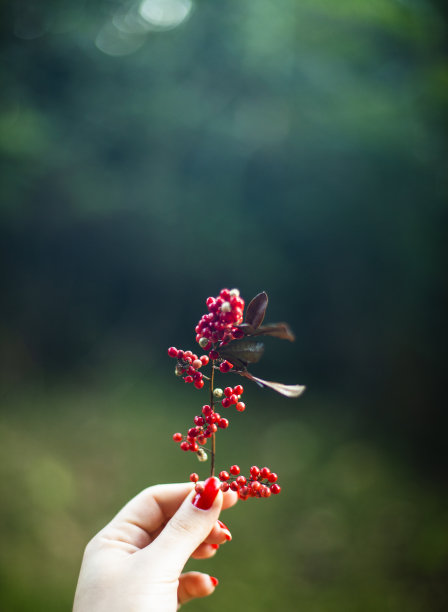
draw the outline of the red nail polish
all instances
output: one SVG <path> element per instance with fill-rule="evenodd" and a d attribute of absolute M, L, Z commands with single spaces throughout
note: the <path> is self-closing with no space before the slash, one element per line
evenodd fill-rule
<path fill-rule="evenodd" d="M 210 579 L 214 587 L 216 587 L 217 586 L 219 582 L 218 579 L 212 576 L 210 576 Z"/>
<path fill-rule="evenodd" d="M 197 493 L 194 497 L 192 501 L 193 505 L 198 508 L 204 510 L 208 510 L 212 506 L 215 499 L 220 489 L 220 481 L 214 477 L 210 477 L 205 481 L 204 485 L 204 489 L 202 493 Z"/>
<path fill-rule="evenodd" d="M 219 544 L 211 544 L 211 547 L 216 550 L 219 549 Z"/>
<path fill-rule="evenodd" d="M 217 521 L 219 525 L 221 528 L 226 530 L 230 532 L 229 528 L 220 520 L 218 519 Z"/>

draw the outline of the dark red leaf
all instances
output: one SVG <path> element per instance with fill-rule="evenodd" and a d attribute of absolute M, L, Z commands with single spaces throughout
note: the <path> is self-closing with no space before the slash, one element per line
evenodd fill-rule
<path fill-rule="evenodd" d="M 293 342 L 295 338 L 294 334 L 286 323 L 277 323 L 279 324 L 274 324 L 260 327 L 250 334 L 251 336 L 266 335 L 273 336 Z"/>
<path fill-rule="evenodd" d="M 245 320 L 245 323 L 247 323 L 256 329 L 260 326 L 263 321 L 268 303 L 268 297 L 266 292 L 261 292 L 256 296 L 252 299 L 247 308 Z"/>

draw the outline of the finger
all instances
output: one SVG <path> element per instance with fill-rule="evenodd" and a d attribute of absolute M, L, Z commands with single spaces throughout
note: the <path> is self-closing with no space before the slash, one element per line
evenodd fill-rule
<path fill-rule="evenodd" d="M 226 525 L 222 521 L 218 519 L 214 525 L 211 531 L 205 539 L 205 542 L 209 544 L 222 544 L 233 539 L 230 531 Z"/>
<path fill-rule="evenodd" d="M 183 604 L 193 599 L 207 596 L 213 593 L 218 583 L 217 579 L 206 574 L 195 572 L 187 572 L 189 573 L 182 574 L 179 579 L 178 596 L 179 604 Z"/>
<path fill-rule="evenodd" d="M 191 555 L 192 558 L 197 559 L 207 559 L 215 556 L 221 546 L 218 544 L 213 544 L 201 543 L 195 550 Z"/>
<path fill-rule="evenodd" d="M 219 486 L 220 484 L 218 478 L 210 478 L 205 481 L 203 493 L 199 494 L 194 491 L 188 495 L 178 510 L 150 546 L 138 553 L 152 567 L 156 567 L 156 571 L 160 579 L 167 580 L 177 579 L 181 572 L 187 560 L 208 535 L 211 531 L 219 515 L 223 500 L 223 496 Z"/>

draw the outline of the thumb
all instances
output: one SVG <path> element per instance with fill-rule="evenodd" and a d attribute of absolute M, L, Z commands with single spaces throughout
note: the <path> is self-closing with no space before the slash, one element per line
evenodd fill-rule
<path fill-rule="evenodd" d="M 223 498 L 220 488 L 220 481 L 214 477 L 210 477 L 205 481 L 203 490 L 200 494 L 194 490 L 188 495 L 177 511 L 151 545 L 141 551 L 146 557 L 150 557 L 152 566 L 157 568 L 157 572 L 166 579 L 177 579 L 182 571 L 185 564 L 193 552 L 211 531 L 219 515 L 221 509 Z"/>

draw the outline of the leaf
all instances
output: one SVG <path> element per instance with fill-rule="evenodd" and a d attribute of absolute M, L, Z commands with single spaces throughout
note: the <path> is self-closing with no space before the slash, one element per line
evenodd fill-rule
<path fill-rule="evenodd" d="M 256 296 L 252 299 L 247 308 L 245 322 L 250 325 L 255 329 L 259 327 L 263 321 L 268 303 L 268 297 L 266 292 L 261 292 Z"/>
<path fill-rule="evenodd" d="M 291 341 L 292 342 L 296 339 L 288 324 L 284 323 L 277 323 L 279 324 L 274 324 L 260 327 L 249 335 L 253 336 L 264 335 L 272 336 Z"/>
<path fill-rule="evenodd" d="M 262 379 L 256 377 L 246 371 L 239 372 L 239 374 L 253 381 L 262 386 L 270 388 L 283 395 L 287 397 L 295 398 L 301 395 L 304 391 L 306 387 L 301 385 L 287 385 L 280 383 L 270 381 L 266 381 Z"/>

